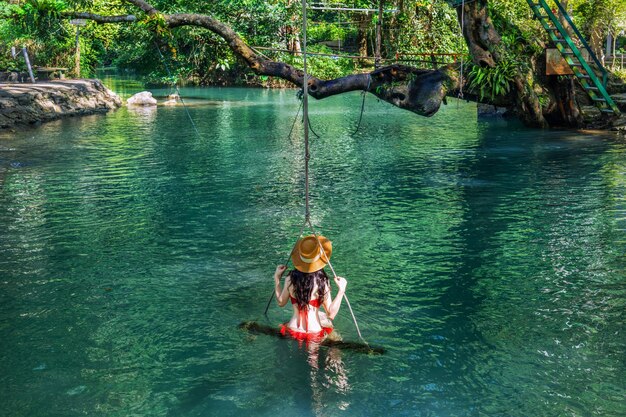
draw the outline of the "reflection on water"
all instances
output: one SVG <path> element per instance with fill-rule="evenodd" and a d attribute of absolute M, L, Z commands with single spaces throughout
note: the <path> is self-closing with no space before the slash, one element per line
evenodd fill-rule
<path fill-rule="evenodd" d="M 312 221 L 334 242 L 334 268 L 349 280 L 348 294 L 365 339 L 388 350 L 384 356 L 371 356 L 240 332 L 237 323 L 261 316 L 272 290 L 271 274 L 276 264 L 284 261 L 303 219 L 302 127 L 287 139 L 298 104 L 293 91 L 185 88 L 182 96 L 222 104 L 188 107 L 201 135 L 197 137 L 183 107 L 161 107 L 145 115 L 123 108 L 112 114 L 51 122 L 39 128 L 0 134 L 0 389 L 2 415 L 179 416 L 466 416 L 623 415 L 626 344 L 623 334 L 626 297 L 624 266 L 626 218 L 626 144 L 620 136 L 527 130 L 514 124 L 476 121 L 474 107 L 464 103 L 445 107 L 431 119 L 417 117 L 368 98 L 360 130 L 355 135 L 361 96 L 355 93 L 311 103 L 311 123 L 321 138 L 311 140 Z M 358 339 L 345 305 L 334 323 L 347 341 Z M 286 321 L 290 313 L 273 305 L 268 316 L 272 326 Z M 123 84 L 128 96 L 143 87 Z"/>
<path fill-rule="evenodd" d="M 157 110 L 157 106 L 130 106 L 127 108 L 128 113 L 136 118 L 140 123 L 148 125 L 155 121 Z"/>

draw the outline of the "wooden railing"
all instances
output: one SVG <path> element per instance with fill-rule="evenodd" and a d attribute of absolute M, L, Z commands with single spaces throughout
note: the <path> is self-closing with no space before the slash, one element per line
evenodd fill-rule
<path fill-rule="evenodd" d="M 605 67 L 611 69 L 615 68 L 622 69 L 626 68 L 626 54 L 613 54 L 615 55 L 606 56 L 604 59 Z"/>

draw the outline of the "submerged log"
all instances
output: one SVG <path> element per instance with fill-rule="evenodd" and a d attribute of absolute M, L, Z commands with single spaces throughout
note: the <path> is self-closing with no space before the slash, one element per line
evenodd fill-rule
<path fill-rule="evenodd" d="M 348 342 L 340 340 L 335 340 L 327 338 L 320 342 L 320 346 L 330 347 L 353 351 L 359 353 L 363 353 L 373 355 L 381 355 L 385 353 L 385 349 L 381 347 L 369 345 L 365 343 L 355 342 Z M 246 321 L 239 324 L 238 328 L 253 334 L 263 334 L 280 338 L 290 338 L 287 336 L 283 335 L 277 327 L 261 324 L 255 321 Z"/>

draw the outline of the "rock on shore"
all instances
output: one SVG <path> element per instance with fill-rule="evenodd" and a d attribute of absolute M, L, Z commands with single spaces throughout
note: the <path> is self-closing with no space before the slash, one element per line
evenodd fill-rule
<path fill-rule="evenodd" d="M 17 125 L 34 124 L 71 116 L 108 112 L 121 106 L 122 102 L 118 96 L 103 85 L 100 80 L 90 79 L 80 79 L 76 80 L 63 80 L 30 84 L 0 84 L 0 130 Z"/>

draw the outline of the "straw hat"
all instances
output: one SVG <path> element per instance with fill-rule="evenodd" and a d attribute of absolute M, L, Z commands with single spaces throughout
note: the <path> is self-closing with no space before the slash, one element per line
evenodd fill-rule
<path fill-rule="evenodd" d="M 317 271 L 323 268 L 328 262 L 332 252 L 332 244 L 330 240 L 325 237 L 320 235 L 316 238 L 315 235 L 310 235 L 299 239 L 294 248 L 291 255 L 292 262 L 296 269 L 302 272 L 309 273 Z M 324 252 L 320 251 L 320 242 Z"/>

